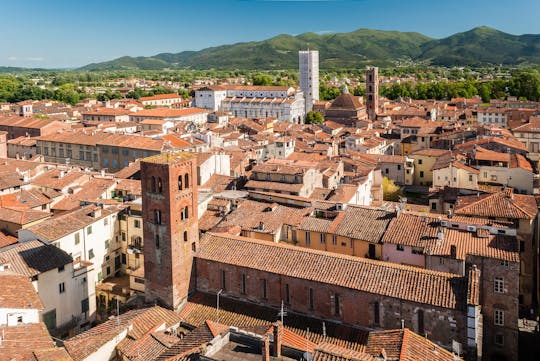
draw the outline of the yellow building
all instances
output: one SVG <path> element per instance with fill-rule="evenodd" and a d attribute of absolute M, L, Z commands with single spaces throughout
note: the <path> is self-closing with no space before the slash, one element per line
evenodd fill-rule
<path fill-rule="evenodd" d="M 409 155 L 409 157 L 414 159 L 414 177 L 413 184 L 423 186 L 429 186 L 433 184 L 433 177 L 432 168 L 435 164 L 439 158 L 446 157 L 451 157 L 451 153 L 449 150 L 435 149 L 422 149 L 414 152 Z"/>

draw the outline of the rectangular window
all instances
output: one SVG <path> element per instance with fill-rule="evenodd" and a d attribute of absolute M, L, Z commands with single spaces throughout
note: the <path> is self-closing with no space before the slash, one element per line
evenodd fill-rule
<path fill-rule="evenodd" d="M 424 171 L 420 171 L 420 178 L 423 178 L 424 176 Z"/>
<path fill-rule="evenodd" d="M 289 304 L 290 302 L 290 295 L 289 284 L 285 284 L 285 303 Z"/>
<path fill-rule="evenodd" d="M 380 323 L 380 307 L 379 302 L 375 301 L 373 306 L 374 316 L 374 323 L 375 325 L 379 325 Z"/>
<path fill-rule="evenodd" d="M 419 309 L 417 313 L 418 323 L 418 334 L 423 335 L 424 335 L 425 331 L 424 324 L 424 311 L 420 309 Z"/>
<path fill-rule="evenodd" d="M 93 259 L 95 257 L 93 249 L 90 249 L 88 252 L 88 259 Z"/>
<path fill-rule="evenodd" d="M 79 232 L 78 232 L 74 234 L 75 245 L 78 245 L 80 242 L 80 236 Z"/>
<path fill-rule="evenodd" d="M 421 159 L 420 160 L 419 158 L 418 163 L 420 166 L 423 162 L 423 160 Z"/>
<path fill-rule="evenodd" d="M 127 265 L 127 257 L 125 253 L 122 253 L 121 256 L 121 263 L 125 265 L 126 263 Z"/>
<path fill-rule="evenodd" d="M 500 346 L 504 346 L 504 335 L 500 334 L 496 334 L 495 337 L 495 341 L 494 341 L 496 345 Z"/>
<path fill-rule="evenodd" d="M 134 220 L 134 227 L 136 228 L 140 228 L 140 220 L 136 220 L 138 219 Z"/>
<path fill-rule="evenodd" d="M 111 240 L 105 240 L 104 244 L 105 248 L 105 250 L 108 250 L 109 249 L 110 241 Z"/>
<path fill-rule="evenodd" d="M 102 272 L 99 272 L 98 275 L 98 282 L 102 281 L 103 277 L 102 276 Z"/>
<path fill-rule="evenodd" d="M 325 244 L 325 234 L 321 233 L 320 236 L 320 242 L 321 244 Z"/>
<path fill-rule="evenodd" d="M 519 251 L 521 252 L 521 253 L 525 251 L 525 242 L 521 240 L 520 243 Z"/>
<path fill-rule="evenodd" d="M 310 244 L 310 233 L 308 230 L 306 233 L 305 231 L 305 236 L 306 246 L 308 246 L 309 248 Z"/>
<path fill-rule="evenodd" d="M 86 298 L 81 301 L 81 312 L 84 313 L 88 312 L 89 310 L 89 300 L 90 299 Z"/>
<path fill-rule="evenodd" d="M 65 266 L 63 264 L 62 266 L 58 267 L 58 272 L 63 272 L 65 270 Z"/>
<path fill-rule="evenodd" d="M 262 281 L 262 297 L 263 299 L 267 299 L 267 281 L 268 280 L 264 279 Z"/>
<path fill-rule="evenodd" d="M 494 282 L 494 289 L 495 293 L 504 293 L 504 279 L 501 277 L 495 277 Z"/>
<path fill-rule="evenodd" d="M 106 226 L 108 225 L 108 218 L 104 218 L 103 222 L 105 227 Z"/>
<path fill-rule="evenodd" d="M 221 272 L 221 287 L 224 291 L 226 288 L 226 273 L 223 269 Z"/>
<path fill-rule="evenodd" d="M 340 316 L 340 296 L 337 294 L 335 294 L 334 297 L 334 315 L 339 316 Z"/>
<path fill-rule="evenodd" d="M 437 203 L 433 202 L 431 204 L 431 210 L 437 210 Z"/>
<path fill-rule="evenodd" d="M 93 234 L 92 233 L 92 226 L 88 226 L 87 229 L 87 235 Z"/>
<path fill-rule="evenodd" d="M 241 292 L 242 294 L 246 294 L 246 276 L 243 272 L 242 277 L 242 287 Z"/>
<path fill-rule="evenodd" d="M 332 241 L 333 245 L 336 245 L 337 243 L 337 235 L 333 235 L 332 237 Z"/>
<path fill-rule="evenodd" d="M 494 312 L 494 324 L 498 326 L 504 326 L 504 311 L 499 309 L 495 309 Z"/>
<path fill-rule="evenodd" d="M 65 291 L 65 283 L 63 282 L 59 284 L 59 293 L 64 293 Z"/>
<path fill-rule="evenodd" d="M 399 244 L 396 246 L 396 250 L 399 251 L 404 251 L 404 245 Z"/>
<path fill-rule="evenodd" d="M 124 232 L 121 233 L 121 238 L 124 243 L 126 240 L 126 233 Z"/>
<path fill-rule="evenodd" d="M 312 311 L 314 308 L 314 290 L 311 288 L 309 288 L 309 306 Z"/>

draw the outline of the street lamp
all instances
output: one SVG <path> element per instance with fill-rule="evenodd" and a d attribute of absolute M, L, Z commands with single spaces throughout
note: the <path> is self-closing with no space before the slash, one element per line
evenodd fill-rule
<path fill-rule="evenodd" d="M 217 321 L 219 324 L 219 308 L 220 296 L 223 291 L 223 289 L 220 289 L 217 293 L 217 300 L 216 307 L 217 305 L 216 309 Z"/>

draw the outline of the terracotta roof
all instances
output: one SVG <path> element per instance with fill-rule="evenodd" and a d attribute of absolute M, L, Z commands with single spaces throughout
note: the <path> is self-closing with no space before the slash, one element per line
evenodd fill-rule
<path fill-rule="evenodd" d="M 514 219 L 532 219 L 537 216 L 538 208 L 534 196 L 526 195 L 514 194 L 510 188 L 496 193 L 488 194 L 464 196 L 458 197 L 454 210 L 455 214 L 466 215 L 476 217 L 490 217 Z"/>
<path fill-rule="evenodd" d="M 363 107 L 358 98 L 353 95 L 349 93 L 343 93 L 333 100 L 331 105 L 329 109 L 333 110 L 334 109 L 338 109 L 355 110 L 359 109 Z"/>
<path fill-rule="evenodd" d="M 19 274 L 24 275 L 30 278 L 35 275 L 49 271 L 73 262 L 72 257 L 62 250 L 51 245 L 48 245 L 36 240 L 16 244 L 12 247 L 7 247 L 4 249 L 0 249 L 0 257 L 4 257 L 10 261 L 10 269 Z"/>
<path fill-rule="evenodd" d="M 9 271 L 0 271 L 0 283 L 3 287 L 0 287 L 0 308 L 31 309 L 43 310 L 44 308 L 33 285 L 27 276 Z"/>
<path fill-rule="evenodd" d="M 0 220 L 2 221 L 11 223 L 19 225 L 24 225 L 48 218 L 52 215 L 48 212 L 41 211 L 29 209 L 20 209 L 4 208 L 0 208 Z"/>
<path fill-rule="evenodd" d="M 162 118 L 172 118 L 189 116 L 194 114 L 198 114 L 209 113 L 209 111 L 205 109 L 195 108 L 169 109 L 171 108 L 157 108 L 153 109 L 147 109 L 136 112 L 129 113 L 131 117 L 155 118 L 157 117 Z"/>
<path fill-rule="evenodd" d="M 395 217 L 395 213 L 375 208 L 349 205 L 343 213 L 344 216 L 336 218 L 337 226 L 336 224 L 334 233 L 338 235 L 366 241 L 374 243 L 379 243 L 391 221 Z"/>
<path fill-rule="evenodd" d="M 420 269 L 355 257 L 335 254 L 282 244 L 278 244 L 239 237 L 206 233 L 202 239 L 198 259 L 250 268 L 291 277 L 301 278 L 370 293 L 447 308 L 464 309 L 466 302 L 467 285 L 465 278 L 445 273 Z M 324 265 L 324 269 L 334 269 L 332 273 L 324 272 L 320 265 Z"/>
<path fill-rule="evenodd" d="M 316 344 L 324 342 L 358 351 L 362 350 L 367 338 L 367 332 L 353 327 L 326 320 L 325 323 L 326 337 L 323 336 L 323 321 L 319 319 L 289 312 L 284 320 L 285 328 L 294 333 L 298 337 L 305 338 L 309 337 L 310 341 Z M 226 295 L 221 295 L 220 302 L 219 320 L 221 324 L 238 327 L 242 329 L 258 327 L 268 330 L 272 323 L 276 321 L 278 310 L 257 304 L 244 302 L 227 298 Z M 179 315 L 182 319 L 183 324 L 192 327 L 198 327 L 210 320 L 216 320 L 215 295 L 199 292 L 191 296 Z M 306 327 L 309 327 L 309 336 L 307 332 Z M 295 340 L 291 338 L 290 341 L 294 344 Z"/>
<path fill-rule="evenodd" d="M 0 360 L 5 361 L 48 361 L 46 354 L 53 354 L 59 356 L 65 357 L 65 354 L 60 349 L 54 348 L 54 342 L 49 334 L 45 325 L 41 323 L 19 325 L 11 327 L 3 327 L 2 343 L 0 345 Z M 72 360 L 69 358 L 54 358 L 54 361 Z"/>
<path fill-rule="evenodd" d="M 436 361 L 455 361 L 454 355 L 450 352 L 426 338 L 415 333 L 407 328 L 401 330 L 394 330 L 374 331 L 370 332 L 367 343 L 365 352 L 375 357 L 379 357 L 384 350 L 388 360 L 411 361 L 425 360 Z"/>
<path fill-rule="evenodd" d="M 354 351 L 349 349 L 325 343 L 322 343 L 316 347 L 314 351 L 312 360 L 315 361 L 374 361 L 379 360 L 371 355 L 363 352 Z"/>
<path fill-rule="evenodd" d="M 68 213 L 63 213 L 59 215 L 55 216 L 44 222 L 31 226 L 25 229 L 36 235 L 41 240 L 51 242 L 56 240 L 62 237 L 82 229 L 87 226 L 99 221 L 105 217 L 118 212 L 120 208 L 115 207 L 103 208 L 96 206 L 87 206 Z M 93 217 L 91 214 L 95 211 L 102 213 Z"/>
<path fill-rule="evenodd" d="M 181 99 L 181 98 L 178 94 L 174 93 L 169 93 L 167 94 L 159 94 L 151 96 L 143 97 L 142 97 L 138 100 L 143 101 L 161 100 L 168 99 Z"/>
<path fill-rule="evenodd" d="M 485 235 L 479 235 L 476 231 L 472 232 L 465 230 L 441 227 L 437 215 L 405 212 L 393 220 L 383 238 L 382 242 L 423 248 L 425 254 L 451 257 L 451 246 L 456 246 L 456 259 L 465 260 L 468 255 L 472 255 L 504 260 L 519 262 L 519 249 L 516 237 L 496 234 L 489 234 L 489 230 Z M 444 231 L 442 240 L 437 239 L 440 230 Z M 447 220 L 450 224 L 452 219 Z"/>
<path fill-rule="evenodd" d="M 129 330 L 129 337 L 136 339 L 143 337 L 150 330 L 165 322 L 167 328 L 179 323 L 181 318 L 174 312 L 160 307 L 155 306 L 150 308 L 140 309 L 129 311 L 115 318 L 110 320 L 65 341 L 64 346 L 72 358 L 76 361 L 82 360 L 99 350 L 103 345 L 116 337 L 125 330 Z"/>

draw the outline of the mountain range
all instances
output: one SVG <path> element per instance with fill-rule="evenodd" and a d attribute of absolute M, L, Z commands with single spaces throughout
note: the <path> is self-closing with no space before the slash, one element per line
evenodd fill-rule
<path fill-rule="evenodd" d="M 482 26 L 441 39 L 434 39 L 419 33 L 362 29 L 350 32 L 325 34 L 305 33 L 298 35 L 281 35 L 262 41 L 246 42 L 207 48 L 199 51 L 185 51 L 178 53 L 163 53 L 148 57 L 134 57 L 126 56 L 105 62 L 89 64 L 79 69 L 88 71 L 133 69 L 150 70 L 173 69 L 294 69 L 298 67 L 298 49 L 318 49 L 320 54 L 320 65 L 321 69 L 344 68 L 353 68 L 367 65 L 390 66 L 399 61 L 411 61 L 444 66 L 472 66 L 492 64 L 518 65 L 523 64 L 540 64 L 540 34 L 513 35 L 488 27 Z"/>

